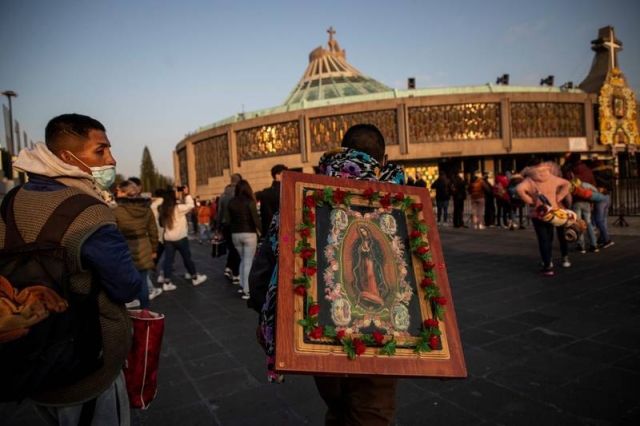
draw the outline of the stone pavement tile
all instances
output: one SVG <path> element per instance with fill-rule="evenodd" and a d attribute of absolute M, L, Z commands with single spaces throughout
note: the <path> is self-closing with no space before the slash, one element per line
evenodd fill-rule
<path fill-rule="evenodd" d="M 609 392 L 605 389 L 594 390 L 577 383 L 571 383 L 557 388 L 550 388 L 542 397 L 548 402 L 560 409 L 586 421 L 606 420 L 610 424 L 614 424 L 638 404 L 637 392 L 633 394 L 622 396 L 616 393 Z"/>
<path fill-rule="evenodd" d="M 197 359 L 224 352 L 224 348 L 216 342 L 212 341 L 207 341 L 207 342 L 181 346 L 176 349 L 176 354 L 180 359 L 181 361 L 185 362 Z"/>
<path fill-rule="evenodd" d="M 440 395 L 443 399 L 462 408 L 472 415 L 484 420 L 500 424 L 521 424 L 508 420 L 516 418 L 524 420 L 533 413 L 546 413 L 545 417 L 554 417 L 547 411 L 552 410 L 548 405 L 531 399 L 517 392 L 483 379 L 476 379 L 466 383 L 466 385 L 444 392 Z M 560 421 L 553 424 L 568 424 Z M 534 423 L 539 425 L 544 423 Z M 498 420 L 503 418 L 505 421 Z"/>
<path fill-rule="evenodd" d="M 495 333 L 505 337 L 508 336 L 516 336 L 521 334 L 531 329 L 530 325 L 508 319 L 499 319 L 497 320 L 482 324 L 482 329 Z"/>
<path fill-rule="evenodd" d="M 417 378 L 415 379 L 401 379 L 399 383 L 410 382 L 415 386 L 426 391 L 433 393 L 434 395 L 453 388 L 465 385 L 466 381 L 471 379 L 465 378 Z M 469 368 L 469 362 L 467 362 L 467 368 Z M 465 356 L 469 355 L 465 351 Z"/>
<path fill-rule="evenodd" d="M 543 356 L 533 356 L 528 358 L 523 362 L 529 368 L 539 371 L 543 374 L 548 375 L 552 375 L 560 380 L 564 383 L 568 383 L 575 380 L 580 377 L 590 373 L 596 370 L 609 368 L 606 364 L 595 362 L 592 360 L 576 357 L 552 351 L 547 353 Z"/>
<path fill-rule="evenodd" d="M 396 397 L 396 402 L 398 410 L 402 410 L 417 403 L 423 402 L 426 400 L 436 395 L 433 392 L 417 385 L 414 380 L 399 379 Z"/>
<path fill-rule="evenodd" d="M 469 327 L 479 325 L 496 319 L 483 310 L 478 312 L 463 308 L 460 307 L 454 298 L 454 302 L 456 303 L 455 307 L 456 319 L 458 323 L 459 329 L 463 329 Z M 478 309 L 478 306 L 473 305 L 472 308 Z"/>
<path fill-rule="evenodd" d="M 201 400 L 199 392 L 191 381 L 187 380 L 175 384 L 168 388 L 163 388 L 163 391 L 159 391 L 151 404 L 151 407 L 147 411 L 169 411 L 187 405 L 195 403 Z M 160 370 L 158 376 L 161 381 L 161 372 Z"/>
<path fill-rule="evenodd" d="M 632 354 L 632 352 L 628 350 L 614 347 L 591 340 L 582 340 L 556 350 L 559 352 L 576 357 L 586 358 L 597 362 L 606 363 L 613 363 Z"/>
<path fill-rule="evenodd" d="M 461 341 L 463 341 L 465 348 L 469 346 L 482 346 L 486 344 L 500 340 L 504 338 L 502 335 L 486 330 L 481 326 L 477 327 L 472 327 L 461 330 L 460 335 Z"/>
<path fill-rule="evenodd" d="M 518 336 L 519 339 L 531 342 L 544 347 L 551 348 L 560 347 L 575 341 L 576 338 L 568 335 L 556 332 L 544 327 L 537 327 L 534 329 Z"/>
<path fill-rule="evenodd" d="M 600 315 L 596 316 L 591 313 L 584 313 L 582 314 L 563 318 L 545 327 L 549 329 L 560 333 L 564 333 L 583 338 L 597 335 L 608 329 L 616 325 L 619 320 L 610 316 Z"/>
<path fill-rule="evenodd" d="M 230 370 L 224 371 L 218 374 L 211 375 L 192 381 L 204 398 L 209 401 L 220 398 L 224 396 L 236 394 L 238 398 L 242 398 L 242 396 L 246 390 L 259 387 L 260 383 L 244 368 L 238 368 Z"/>
<path fill-rule="evenodd" d="M 224 371 L 242 367 L 242 365 L 235 359 L 227 353 L 221 353 L 184 363 L 183 368 L 191 379 L 198 379 L 212 374 L 216 374 Z"/>
<path fill-rule="evenodd" d="M 640 374 L 640 354 L 636 353 L 636 354 L 626 358 L 622 359 L 614 364 L 615 367 L 634 372 Z"/>
<path fill-rule="evenodd" d="M 278 385 L 266 383 L 260 386 L 244 389 L 237 393 L 218 397 L 209 398 L 210 403 L 217 418 L 222 425 L 261 424 L 261 420 L 271 417 L 271 420 L 280 419 L 283 423 L 279 424 L 300 424 L 302 419 L 297 416 L 277 394 L 274 390 Z"/>
<path fill-rule="evenodd" d="M 222 424 L 217 421 L 214 415 L 206 404 L 198 399 L 194 399 L 193 403 L 177 407 L 170 403 L 161 409 L 157 405 L 156 401 L 152 402 L 150 408 L 146 410 L 132 410 L 132 423 L 134 426 L 138 425 L 142 426 L 147 425 L 178 425 L 201 426 L 217 426 Z"/>
<path fill-rule="evenodd" d="M 548 352 L 548 348 L 533 342 L 528 341 L 517 338 L 511 337 L 493 343 L 482 348 L 490 353 L 499 355 L 506 358 L 507 362 L 517 362 L 521 359 L 535 355 L 536 356 L 544 356 L 544 354 Z"/>
<path fill-rule="evenodd" d="M 171 365 L 160 364 L 158 372 L 158 385 L 159 393 L 168 391 L 171 392 L 173 387 L 178 384 L 190 380 L 190 379 L 185 370 L 183 364 L 178 362 Z"/>
<path fill-rule="evenodd" d="M 558 320 L 560 318 L 554 315 L 549 315 L 529 310 L 524 312 L 513 315 L 508 318 L 510 320 L 527 324 L 534 326 L 545 326 Z"/>
<path fill-rule="evenodd" d="M 175 333 L 163 337 L 163 342 L 164 342 L 174 348 L 180 348 L 184 346 L 190 346 L 188 345 L 203 343 L 212 341 L 210 333 L 199 324 L 195 324 L 193 327 L 183 330 L 182 333 Z"/>
<path fill-rule="evenodd" d="M 569 383 L 572 379 L 549 372 L 546 372 L 532 367 L 526 363 L 515 365 L 489 374 L 484 378 L 493 383 L 528 397 L 534 400 L 540 400 L 542 395 L 547 392 L 550 388 L 557 387 Z"/>
<path fill-rule="evenodd" d="M 437 397 L 431 397 L 431 398 L 405 406 L 399 407 L 396 413 L 395 420 L 395 425 L 400 426 L 442 425 L 454 425 L 459 426 L 470 425 L 480 425 L 484 423 L 480 418 L 466 411 L 464 406 L 455 405 L 450 402 Z"/>
<path fill-rule="evenodd" d="M 488 351 L 487 348 L 480 348 L 473 347 L 469 348 L 464 348 L 464 352 L 465 362 L 469 376 L 478 377 L 483 377 L 487 374 L 507 367 L 514 362 L 510 357 Z M 446 386 L 455 381 L 445 381 L 442 386 L 442 390 L 447 390 L 456 386 Z"/>
<path fill-rule="evenodd" d="M 616 393 L 623 397 L 634 396 L 637 398 L 640 394 L 638 391 L 638 383 L 640 383 L 640 374 L 633 373 L 626 370 L 615 368 L 608 368 L 582 376 L 576 380 L 578 384 L 591 389 L 597 392 L 601 392 Z"/>
<path fill-rule="evenodd" d="M 253 426 L 257 425 L 264 426 L 276 426 L 297 425 L 320 426 L 324 424 L 322 417 L 309 420 L 301 418 L 297 413 L 288 408 L 284 408 L 268 414 L 262 414 L 250 411 L 251 415 L 228 423 L 220 423 L 224 426 Z"/>

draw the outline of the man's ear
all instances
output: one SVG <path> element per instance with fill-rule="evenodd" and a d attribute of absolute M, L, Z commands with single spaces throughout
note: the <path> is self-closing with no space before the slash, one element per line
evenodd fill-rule
<path fill-rule="evenodd" d="M 62 150 L 64 151 L 60 151 L 57 155 L 62 161 L 68 164 L 73 164 L 73 160 L 74 160 L 73 156 L 68 152 L 70 151 Z"/>

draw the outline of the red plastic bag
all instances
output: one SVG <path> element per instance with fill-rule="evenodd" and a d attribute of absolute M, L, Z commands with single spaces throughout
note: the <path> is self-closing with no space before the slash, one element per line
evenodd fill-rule
<path fill-rule="evenodd" d="M 127 361 L 124 371 L 127 390 L 131 408 L 137 408 L 146 409 L 157 393 L 157 377 L 164 327 L 164 315 L 144 310 L 129 310 L 133 326 L 133 334 L 132 345 L 127 357 Z"/>

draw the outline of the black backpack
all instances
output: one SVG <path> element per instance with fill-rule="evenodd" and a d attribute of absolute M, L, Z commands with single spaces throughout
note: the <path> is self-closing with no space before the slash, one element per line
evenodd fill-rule
<path fill-rule="evenodd" d="M 53 389 L 73 383 L 103 366 L 102 338 L 97 299 L 99 288 L 94 277 L 89 294 L 78 294 L 70 291 L 70 279 L 65 261 L 66 249 L 59 244 L 67 229 L 78 215 L 88 207 L 102 202 L 87 194 L 74 195 L 63 202 L 53 211 L 34 242 L 26 243 L 16 225 L 13 206 L 19 187 L 8 193 L 0 206 L 0 212 L 6 226 L 4 248 L 0 250 L 0 274 L 18 291 L 34 285 L 43 285 L 53 290 L 68 302 L 68 308 L 65 312 L 51 314 L 39 323 L 32 325 L 26 335 L 0 344 L 0 401 L 18 401 L 40 390 Z"/>

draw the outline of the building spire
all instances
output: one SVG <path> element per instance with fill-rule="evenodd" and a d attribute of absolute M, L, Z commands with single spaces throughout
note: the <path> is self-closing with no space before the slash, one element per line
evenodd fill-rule
<path fill-rule="evenodd" d="M 619 64 L 617 60 L 617 53 L 622 50 L 622 42 L 615 37 L 615 31 L 613 27 L 609 26 L 599 29 L 597 39 L 591 42 L 591 48 L 595 54 L 589 73 L 579 86 L 583 90 L 590 93 L 599 93 L 600 89 L 604 83 L 606 77 L 609 71 L 614 68 L 619 68 Z"/>

